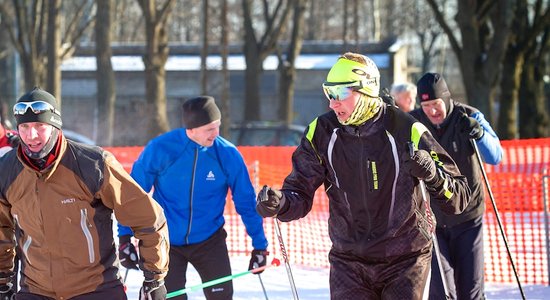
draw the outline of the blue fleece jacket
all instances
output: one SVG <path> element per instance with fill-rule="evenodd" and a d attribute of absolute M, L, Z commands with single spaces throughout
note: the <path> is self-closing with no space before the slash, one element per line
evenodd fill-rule
<path fill-rule="evenodd" d="M 145 191 L 153 191 L 153 197 L 163 208 L 168 224 L 170 244 L 178 246 L 200 243 L 206 240 L 225 224 L 223 214 L 228 190 L 231 189 L 236 211 L 240 215 L 252 242 L 253 248 L 262 250 L 267 248 L 268 243 L 263 230 L 263 220 L 255 210 L 255 192 L 251 183 L 247 168 L 241 155 L 235 146 L 223 138 L 218 136 L 211 147 L 204 147 L 188 138 L 183 127 L 156 137 L 149 142 L 133 166 L 131 175 Z M 130 228 L 119 225 L 119 236 L 133 234 Z"/>

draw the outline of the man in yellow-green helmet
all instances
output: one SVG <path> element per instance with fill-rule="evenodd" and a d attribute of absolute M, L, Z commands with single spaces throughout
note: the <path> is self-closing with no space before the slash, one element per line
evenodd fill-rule
<path fill-rule="evenodd" d="M 458 214 L 467 206 L 470 192 L 465 179 L 452 159 L 435 140 L 425 126 L 394 106 L 385 104 L 379 96 L 380 76 L 377 66 L 370 58 L 356 53 L 345 53 L 335 62 L 322 86 L 331 110 L 312 121 L 292 157 L 293 171 L 285 178 L 281 191 L 265 185 L 258 195 L 256 209 L 262 217 L 275 217 L 285 222 L 305 217 L 312 208 L 315 191 L 323 184 L 330 201 L 330 216 L 328 224 L 332 245 L 329 255 L 330 266 L 330 291 L 332 299 L 423 299 L 428 293 L 432 247 L 432 236 L 435 226 L 428 197 L 448 214 Z M 423 197 L 421 180 L 425 185 L 427 194 Z"/>

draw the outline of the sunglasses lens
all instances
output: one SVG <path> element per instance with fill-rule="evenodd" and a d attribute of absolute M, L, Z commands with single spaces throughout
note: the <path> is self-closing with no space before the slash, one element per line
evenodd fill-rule
<path fill-rule="evenodd" d="M 40 114 L 49 111 L 54 111 L 54 109 L 49 103 L 41 101 L 35 101 L 30 103 L 24 102 L 20 102 L 15 104 L 13 108 L 14 115 L 23 115 L 27 112 L 28 108 L 32 108 L 31 109 L 34 114 Z"/>
<path fill-rule="evenodd" d="M 346 99 L 352 94 L 353 90 L 352 88 L 344 86 L 323 86 L 323 90 L 327 99 L 332 100 L 338 101 L 342 101 Z"/>
<path fill-rule="evenodd" d="M 16 103 L 13 108 L 13 111 L 14 115 L 23 115 L 26 111 L 28 107 L 27 103 Z"/>

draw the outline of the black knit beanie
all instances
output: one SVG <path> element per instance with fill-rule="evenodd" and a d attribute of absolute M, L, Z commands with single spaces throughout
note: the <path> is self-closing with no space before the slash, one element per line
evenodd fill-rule
<path fill-rule="evenodd" d="M 215 102 L 214 98 L 210 96 L 201 96 L 193 98 L 186 100 L 183 104 L 183 124 L 186 129 L 191 129 L 202 126 L 206 125 L 214 121 L 221 119 L 221 113 Z"/>
<path fill-rule="evenodd" d="M 428 101 L 436 99 L 441 98 L 445 104 L 447 112 L 448 114 L 450 111 L 450 103 L 451 95 L 449 91 L 446 83 L 444 79 L 440 74 L 436 73 L 426 73 L 421 77 L 417 83 L 417 98 L 420 103 L 424 101 Z"/>
<path fill-rule="evenodd" d="M 23 102 L 27 102 L 42 101 L 48 103 L 54 107 L 54 111 L 48 111 L 37 114 L 35 114 L 31 108 L 27 108 L 27 109 L 23 115 L 14 115 L 17 125 L 24 123 L 33 122 L 40 122 L 49 124 L 61 130 L 62 122 L 59 106 L 54 96 L 42 89 L 35 87 L 34 89 L 22 96 L 17 100 L 17 103 Z"/>

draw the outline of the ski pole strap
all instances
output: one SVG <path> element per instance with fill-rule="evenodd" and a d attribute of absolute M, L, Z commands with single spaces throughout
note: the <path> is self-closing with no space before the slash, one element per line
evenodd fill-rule
<path fill-rule="evenodd" d="M 280 266 L 280 261 L 276 258 L 274 258 L 271 263 L 271 264 L 256 268 L 250 270 L 235 274 L 230 275 L 199 284 L 194 286 L 179 290 L 174 291 L 167 294 L 166 299 L 189 293 L 190 292 L 208 287 L 221 283 L 226 282 L 239 277 L 249 274 L 254 274 L 263 271 L 268 268 L 274 266 Z"/>

